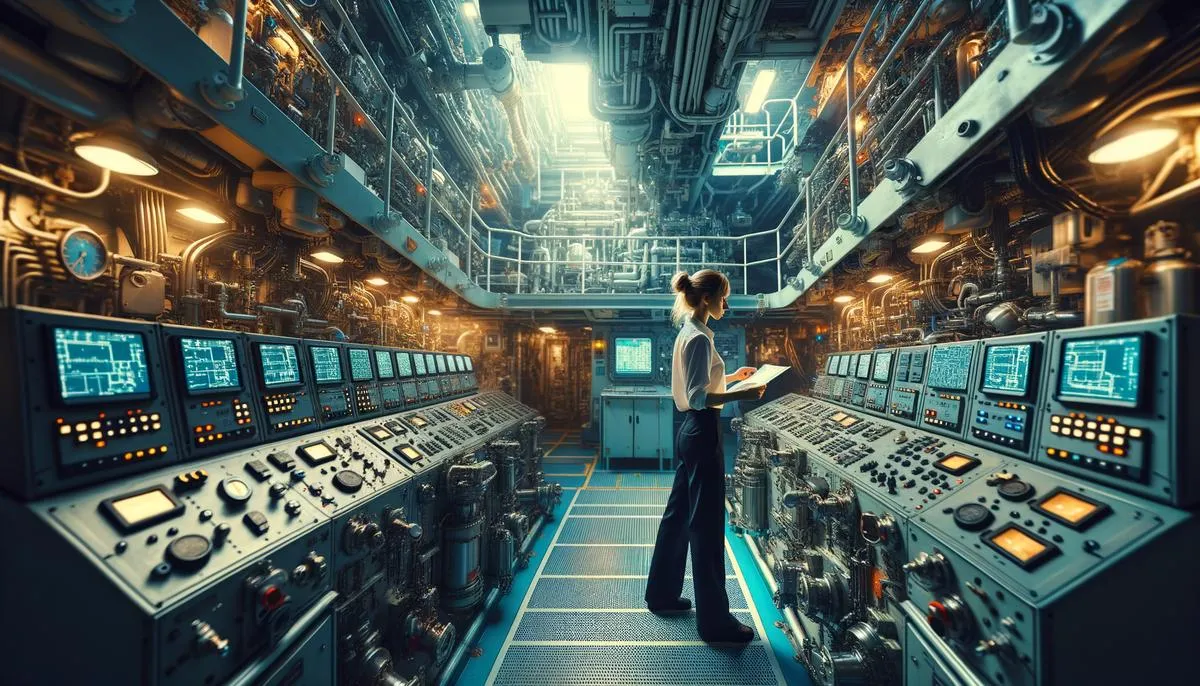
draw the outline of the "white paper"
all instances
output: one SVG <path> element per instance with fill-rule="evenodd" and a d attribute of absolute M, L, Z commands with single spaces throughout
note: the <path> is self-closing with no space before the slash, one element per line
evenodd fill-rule
<path fill-rule="evenodd" d="M 727 387 L 726 392 L 730 392 L 742 389 L 751 386 L 763 385 L 764 387 L 771 381 L 790 368 L 783 366 L 766 364 L 758 368 L 753 375 L 742 381 L 737 382 L 732 385 Z"/>

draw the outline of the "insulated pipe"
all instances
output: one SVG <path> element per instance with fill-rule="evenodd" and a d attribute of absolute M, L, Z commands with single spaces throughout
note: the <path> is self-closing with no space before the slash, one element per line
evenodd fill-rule
<path fill-rule="evenodd" d="M 118 125 L 132 130 L 131 119 L 122 103 L 123 97 L 105 85 L 90 78 L 67 71 L 27 44 L 4 30 L 0 30 L 0 83 L 15 91 L 26 95 L 41 105 L 71 119 L 82 122 L 94 128 Z"/>

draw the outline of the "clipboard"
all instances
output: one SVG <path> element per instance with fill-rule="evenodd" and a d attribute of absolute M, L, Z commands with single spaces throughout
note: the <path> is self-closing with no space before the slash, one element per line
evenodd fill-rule
<path fill-rule="evenodd" d="M 785 372 L 790 369 L 790 367 L 766 364 L 758 368 L 753 375 L 726 388 L 726 392 L 732 392 L 740 390 L 750 386 L 755 386 L 759 385 L 766 386 L 773 380 Z"/>

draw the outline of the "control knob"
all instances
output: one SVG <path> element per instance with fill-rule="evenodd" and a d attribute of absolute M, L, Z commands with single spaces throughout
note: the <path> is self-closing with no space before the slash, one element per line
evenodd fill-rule
<path fill-rule="evenodd" d="M 897 547 L 903 542 L 897 522 L 890 514 L 884 513 L 879 515 L 869 512 L 865 512 L 860 515 L 860 532 L 863 538 L 867 543 L 889 547 Z"/>
<path fill-rule="evenodd" d="M 302 507 L 298 501 L 293 500 L 289 500 L 284 507 L 286 513 L 290 516 L 296 516 L 300 514 Z"/>
<path fill-rule="evenodd" d="M 285 495 L 287 488 L 284 484 L 278 483 L 272 483 L 269 488 L 269 495 L 273 500 L 277 500 L 281 498 Z"/>
<path fill-rule="evenodd" d="M 958 595 L 951 595 L 938 600 L 930 601 L 927 606 L 926 620 L 932 630 L 940 637 L 950 639 L 960 639 L 966 636 L 972 627 L 972 617 L 969 609 Z"/>
<path fill-rule="evenodd" d="M 199 534 L 187 534 L 174 539 L 166 548 L 166 558 L 171 564 L 173 568 L 185 571 L 195 571 L 201 568 L 207 563 L 212 551 L 212 544 L 208 538 Z"/>
<path fill-rule="evenodd" d="M 348 553 L 355 553 L 366 548 L 377 550 L 384 544 L 385 540 L 379 524 L 373 521 L 365 521 L 353 519 L 347 523 L 344 535 L 344 547 Z"/>
<path fill-rule="evenodd" d="M 198 619 L 193 621 L 191 625 L 195 633 L 195 649 L 201 655 L 213 653 L 223 658 L 228 656 L 230 650 L 229 641 L 223 638 L 207 623 Z"/>
<path fill-rule="evenodd" d="M 221 523 L 214 528 L 213 539 L 213 545 L 219 547 L 223 545 L 231 532 L 231 527 L 226 523 Z"/>
<path fill-rule="evenodd" d="M 409 538 L 415 540 L 420 539 L 423 534 L 423 529 L 419 523 L 410 523 L 398 516 L 392 518 L 391 522 L 391 526 L 394 532 L 400 535 L 405 535 Z"/>
<path fill-rule="evenodd" d="M 363 477 L 356 472 L 348 470 L 342 470 L 333 476 L 333 484 L 340 490 L 345 493 L 354 493 L 360 490 L 364 482 Z"/>
<path fill-rule="evenodd" d="M 293 570 L 291 577 L 294 582 L 302 585 L 310 581 L 315 584 L 320 582 L 325 576 L 328 570 L 328 566 L 325 557 L 320 555 L 315 552 L 309 552 L 302 563 Z"/>
<path fill-rule="evenodd" d="M 948 583 L 952 574 L 952 570 L 948 561 L 941 553 L 935 551 L 932 555 L 922 551 L 910 562 L 902 566 L 905 572 L 912 575 L 919 585 L 927 589 L 932 590 L 942 587 Z"/>

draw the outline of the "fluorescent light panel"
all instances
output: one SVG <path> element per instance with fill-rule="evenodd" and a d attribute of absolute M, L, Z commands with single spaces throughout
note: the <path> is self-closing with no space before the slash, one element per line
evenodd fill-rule
<path fill-rule="evenodd" d="M 750 114 L 759 113 L 766 99 L 770 88 L 776 76 L 775 69 L 760 69 L 756 75 L 746 102 L 743 106 L 743 112 Z"/>
<path fill-rule="evenodd" d="M 344 259 L 340 256 L 330 251 L 324 250 L 319 250 L 310 254 L 312 258 L 321 262 L 329 264 L 339 264 L 344 262 Z"/>

